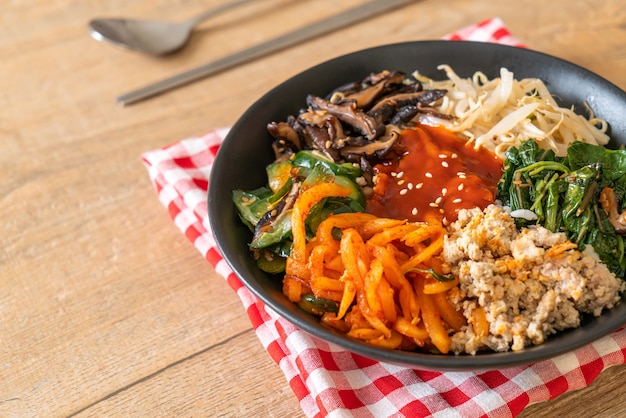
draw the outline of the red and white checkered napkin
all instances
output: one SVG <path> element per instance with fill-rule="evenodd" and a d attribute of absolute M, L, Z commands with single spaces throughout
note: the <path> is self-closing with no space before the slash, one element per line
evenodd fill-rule
<path fill-rule="evenodd" d="M 219 129 L 195 138 L 186 139 L 161 149 L 147 152 L 142 155 L 161 202 L 168 210 L 174 223 L 227 281 L 241 300 L 263 346 L 282 370 L 307 416 L 355 416 L 362 417 L 405 416 L 468 417 L 472 416 L 515 417 L 529 404 L 552 399 L 565 392 L 585 387 L 607 367 L 626 362 L 626 330 L 618 331 L 589 345 L 555 358 L 528 366 L 485 372 L 436 372 L 411 369 L 367 359 L 320 340 L 300 330 L 269 309 L 243 286 L 219 254 L 209 226 L 206 197 L 211 165 L 228 129 Z M 448 39 L 486 41 L 522 46 L 507 30 L 497 17 L 444 37 Z"/>

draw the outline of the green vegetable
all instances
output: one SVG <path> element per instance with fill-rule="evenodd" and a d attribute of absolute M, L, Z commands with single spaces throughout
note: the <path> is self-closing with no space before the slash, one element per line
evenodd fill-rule
<path fill-rule="evenodd" d="M 257 261 L 257 264 L 260 269 L 271 274 L 277 274 L 285 271 L 286 262 L 286 258 L 278 255 L 269 251 L 263 251 L 263 252 Z"/>
<path fill-rule="evenodd" d="M 247 192 L 240 190 L 233 190 L 233 200 L 238 211 L 240 217 L 244 223 L 253 229 L 259 221 L 262 216 L 270 209 L 271 205 L 268 200 L 272 195 L 270 189 L 265 187 Z"/>
<path fill-rule="evenodd" d="M 267 186 L 250 191 L 237 190 L 233 191 L 233 201 L 241 219 L 256 234 L 249 246 L 254 250 L 263 250 L 257 261 L 260 268 L 270 273 L 278 273 L 284 270 L 284 260 L 290 253 L 292 244 L 291 219 L 291 209 L 281 201 L 293 194 L 293 190 L 302 190 L 317 184 L 331 182 L 350 189 L 350 194 L 344 198 L 340 197 L 326 198 L 311 209 L 305 224 L 309 236 L 313 234 L 319 224 L 331 214 L 350 212 L 361 212 L 365 210 L 365 197 L 355 180 L 361 175 L 360 168 L 350 163 L 336 164 L 319 152 L 304 150 L 297 153 L 292 159 L 274 162 L 266 167 Z M 300 189 L 291 189 L 297 185 Z"/>
<path fill-rule="evenodd" d="M 317 166 L 323 166 L 336 175 L 344 176 L 354 180 L 361 175 L 361 171 L 359 167 L 349 163 L 337 164 L 318 151 L 306 150 L 302 150 L 297 152 L 295 156 L 291 161 L 294 166 L 302 168 L 307 168 L 311 170 Z"/>
<path fill-rule="evenodd" d="M 291 187 L 291 172 L 293 165 L 290 160 L 285 160 L 283 161 L 273 163 L 266 167 L 266 171 L 268 179 L 268 187 L 275 193 L 279 193 L 282 189 L 285 193 Z"/>
<path fill-rule="evenodd" d="M 301 300 L 298 302 L 298 306 L 305 311 L 314 315 L 321 316 L 326 312 L 330 312 L 337 313 L 339 308 L 338 304 L 334 301 L 328 299 L 320 298 L 315 297 L 313 294 L 307 294 L 302 296 Z"/>
<path fill-rule="evenodd" d="M 576 142 L 569 147 L 567 159 L 570 167 L 574 170 L 580 169 L 584 166 L 596 163 L 602 167 L 602 176 L 599 183 L 599 189 L 606 186 L 612 187 L 620 204 L 619 211 L 626 209 L 626 149 L 613 150 L 580 142 Z"/>
<path fill-rule="evenodd" d="M 585 235 L 593 226 L 595 220 L 591 212 L 590 202 L 594 196 L 597 186 L 596 179 L 599 179 L 599 166 L 595 165 L 591 165 L 583 167 L 576 171 L 569 173 L 564 179 L 567 183 L 567 188 L 563 197 L 563 207 L 562 211 L 564 228 L 569 232 L 570 238 L 574 242 L 579 244 L 584 242 Z"/>
<path fill-rule="evenodd" d="M 566 157 L 556 157 L 553 152 L 541 150 L 533 140 L 522 142 L 519 148 L 512 148 L 507 153 L 503 168 L 504 172 L 498 185 L 498 199 L 513 210 L 530 209 L 536 214 L 538 219 L 534 222 L 516 217 L 516 222 L 519 228 L 534 223 L 542 225 L 554 232 L 564 232 L 571 241 L 577 243 L 582 251 L 586 245 L 591 245 L 600 258 L 618 277 L 623 278 L 626 270 L 623 238 L 616 233 L 598 199 L 601 190 L 605 187 L 613 188 L 622 208 L 626 205 L 626 150 L 610 150 L 603 147 L 579 142 L 575 142 L 570 146 Z"/>
<path fill-rule="evenodd" d="M 280 214 L 274 222 L 271 229 L 266 232 L 255 237 L 250 244 L 250 247 L 259 249 L 268 247 L 281 242 L 291 237 L 291 210 L 289 210 Z"/>

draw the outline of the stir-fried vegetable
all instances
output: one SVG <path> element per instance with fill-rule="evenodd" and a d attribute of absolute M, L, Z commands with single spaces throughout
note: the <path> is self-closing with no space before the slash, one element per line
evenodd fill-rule
<path fill-rule="evenodd" d="M 554 232 L 562 231 L 583 250 L 586 245 L 591 245 L 602 261 L 619 277 L 624 278 L 626 267 L 623 237 L 617 233 L 609 217 L 609 210 L 600 203 L 601 190 L 614 190 L 619 209 L 623 210 L 626 203 L 626 150 L 610 150 L 603 147 L 579 142 L 574 143 L 568 148 L 567 157 L 556 157 L 553 151 L 540 149 L 534 141 L 530 140 L 522 143 L 519 148 L 512 148 L 507 151 L 503 175 L 498 186 L 498 197 L 506 206 L 510 207 L 519 227 L 535 223 L 542 225 Z M 522 216 L 530 213 L 534 216 Z"/>
<path fill-rule="evenodd" d="M 434 107 L 441 113 L 452 115 L 454 118 L 434 122 L 443 125 L 456 132 L 460 132 L 478 147 L 486 147 L 501 156 L 510 148 L 516 146 L 528 138 L 533 138 L 545 149 L 551 149 L 559 156 L 564 156 L 569 145 L 576 141 L 597 145 L 606 145 L 609 140 L 607 123 L 593 115 L 592 109 L 586 109 L 590 112 L 589 118 L 583 117 L 567 106 L 561 106 L 542 80 L 535 78 L 515 79 L 514 74 L 505 68 L 500 68 L 500 77 L 489 79 L 483 72 L 476 72 L 469 78 L 462 78 L 448 65 L 441 65 L 437 68 L 445 71 L 447 77 L 443 80 L 434 80 L 416 73 L 415 78 L 422 82 L 425 89 L 446 89 L 449 93 Z M 429 115 L 424 115 L 419 118 L 427 121 L 434 119 Z"/>
<path fill-rule="evenodd" d="M 361 175 L 361 169 L 349 163 L 337 164 L 317 151 L 303 150 L 296 153 L 292 158 L 274 162 L 267 167 L 267 186 L 250 191 L 233 190 L 233 200 L 241 219 L 254 233 L 250 247 L 256 257 L 260 269 L 273 274 L 284 272 L 286 257 L 291 253 L 292 239 L 292 231 L 291 216 L 293 204 L 300 193 L 310 187 L 322 183 L 334 183 L 351 191 L 347 197 L 338 197 L 328 198 L 313 207 L 306 221 L 307 234 L 312 234 L 320 223 L 332 213 L 359 212 L 364 211 L 365 199 L 360 187 L 355 183 Z"/>
<path fill-rule="evenodd" d="M 299 307 L 307 312 L 317 316 L 322 316 L 324 313 L 329 312 L 337 313 L 339 308 L 337 302 L 328 299 L 315 297 L 313 294 L 304 294 L 298 303 Z"/>

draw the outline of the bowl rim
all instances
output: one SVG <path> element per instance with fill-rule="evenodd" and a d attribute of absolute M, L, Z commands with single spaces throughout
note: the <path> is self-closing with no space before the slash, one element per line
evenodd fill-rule
<path fill-rule="evenodd" d="M 318 338 L 356 354 L 379 361 L 414 368 L 437 371 L 477 371 L 525 365 L 554 357 L 593 342 L 626 324 L 626 314 L 612 310 L 604 312 L 601 321 L 593 321 L 591 326 L 562 331 L 541 345 L 529 347 L 517 352 L 490 352 L 466 355 L 419 353 L 385 349 L 354 340 L 332 329 L 322 326 L 316 318 L 307 319 L 293 313 L 295 306 L 289 307 L 279 304 L 267 290 L 247 277 L 240 261 L 241 255 L 233 256 L 226 245 L 227 229 L 220 215 L 220 200 L 224 196 L 217 193 L 221 177 L 214 175 L 216 168 L 224 164 L 229 144 L 259 107 L 267 105 L 273 95 L 284 90 L 291 84 L 301 82 L 316 73 L 334 65 L 350 62 L 353 58 L 375 53 L 391 48 L 415 48 L 419 49 L 440 48 L 456 52 L 460 47 L 480 51 L 493 51 L 495 55 L 510 54 L 529 60 L 535 59 L 544 60 L 566 67 L 586 80 L 590 80 L 617 95 L 620 101 L 626 103 L 626 92 L 611 82 L 579 65 L 545 53 L 528 49 L 498 44 L 468 41 L 436 40 L 424 40 L 385 44 L 352 52 L 322 62 L 293 76 L 272 88 L 255 101 L 241 116 L 231 128 L 217 154 L 211 175 L 207 200 L 209 212 L 209 221 L 219 252 L 243 285 L 268 307 L 281 317 L 313 337 Z M 619 133 L 626 142 L 626 131 Z M 623 295 L 622 304 L 626 300 Z"/>

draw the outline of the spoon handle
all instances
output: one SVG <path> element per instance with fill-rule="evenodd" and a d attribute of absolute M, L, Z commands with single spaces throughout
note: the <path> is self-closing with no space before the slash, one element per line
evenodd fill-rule
<path fill-rule="evenodd" d="M 202 21 L 209 18 L 222 13 L 226 11 L 243 5 L 247 3 L 250 3 L 254 0 L 235 0 L 218 6 L 204 12 L 188 20 L 187 23 L 192 27 L 196 25 Z"/>
<path fill-rule="evenodd" d="M 349 25 L 415 1 L 417 0 L 373 0 L 363 5 L 358 6 L 338 14 L 241 51 L 180 74 L 119 96 L 116 101 L 123 106 L 132 104 L 149 98 L 200 79 L 253 60 L 304 41 L 326 34 L 339 29 L 345 28 Z"/>

